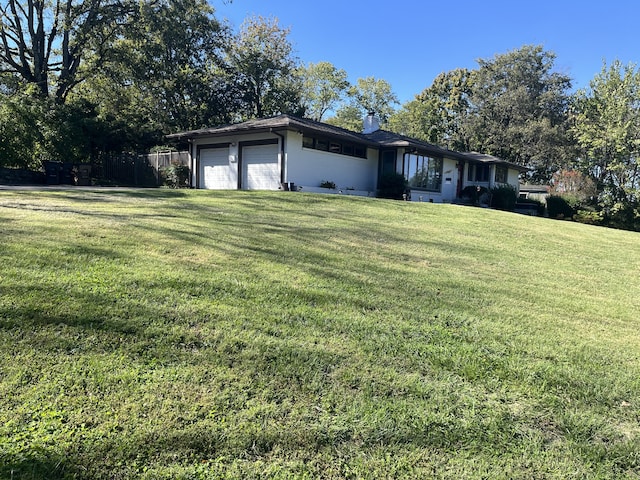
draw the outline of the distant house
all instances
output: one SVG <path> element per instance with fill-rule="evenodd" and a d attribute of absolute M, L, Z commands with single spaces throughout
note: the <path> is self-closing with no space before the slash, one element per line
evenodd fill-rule
<path fill-rule="evenodd" d="M 524 168 L 489 155 L 456 152 L 398 134 L 381 130 L 375 116 L 369 115 L 365 120 L 362 134 L 323 123 L 287 115 L 280 115 L 275 117 L 252 120 L 240 123 L 179 133 L 167 137 L 173 141 L 188 142 L 191 156 L 191 184 L 194 188 L 257 190 L 300 189 L 304 191 L 374 196 L 381 176 L 389 172 L 402 173 L 410 184 L 413 201 L 453 202 L 466 186 L 492 187 L 501 184 L 508 184 L 518 189 L 518 175 Z"/>

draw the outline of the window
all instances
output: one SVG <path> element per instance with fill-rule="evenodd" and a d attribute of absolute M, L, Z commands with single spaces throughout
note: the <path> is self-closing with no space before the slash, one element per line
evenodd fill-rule
<path fill-rule="evenodd" d="M 498 165 L 496 166 L 495 177 L 495 182 L 498 183 L 507 183 L 508 179 L 508 169 L 506 166 L 502 165 Z"/>
<path fill-rule="evenodd" d="M 405 154 L 403 169 L 405 177 L 408 181 L 410 187 L 423 190 L 439 192 L 441 190 L 443 162 L 441 158 L 434 158 L 416 154 Z"/>
<path fill-rule="evenodd" d="M 341 145 L 341 144 L 333 142 L 331 142 L 329 146 L 329 151 L 333 153 L 341 153 L 342 150 Z"/>
<path fill-rule="evenodd" d="M 366 146 L 352 143 L 342 143 L 342 142 L 320 137 L 305 136 L 303 136 L 302 146 L 305 148 L 320 150 L 343 155 L 364 158 L 367 156 L 367 151 Z"/>
<path fill-rule="evenodd" d="M 316 149 L 326 151 L 329 149 L 329 143 L 327 139 L 316 139 L 315 146 Z"/>
<path fill-rule="evenodd" d="M 468 168 L 468 173 L 467 180 L 473 182 L 489 182 L 489 174 L 490 166 L 485 164 L 470 164 Z"/>
<path fill-rule="evenodd" d="M 312 137 L 304 136 L 303 139 L 303 147 L 308 148 L 315 148 L 315 139 Z"/>

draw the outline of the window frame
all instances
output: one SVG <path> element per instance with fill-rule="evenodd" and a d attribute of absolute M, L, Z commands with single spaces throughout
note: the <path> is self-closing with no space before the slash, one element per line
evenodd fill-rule
<path fill-rule="evenodd" d="M 508 167 L 505 165 L 496 165 L 495 168 L 495 174 L 494 179 L 496 183 L 507 184 L 508 182 Z"/>
<path fill-rule="evenodd" d="M 327 137 L 304 134 L 302 141 L 302 147 L 350 157 L 365 159 L 367 159 L 367 146 L 364 144 L 355 143 Z"/>
<path fill-rule="evenodd" d="M 444 165 L 443 158 L 416 152 L 414 153 L 406 152 L 403 157 L 403 174 L 411 189 L 423 191 L 440 193 L 442 189 L 443 165 Z M 418 180 L 421 176 L 422 181 Z"/>

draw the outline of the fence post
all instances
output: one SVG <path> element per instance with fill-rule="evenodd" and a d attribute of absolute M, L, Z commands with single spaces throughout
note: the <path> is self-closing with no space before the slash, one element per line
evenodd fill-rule
<path fill-rule="evenodd" d="M 155 165 L 155 169 L 156 185 L 157 187 L 160 183 L 159 168 L 159 151 L 156 151 Z"/>

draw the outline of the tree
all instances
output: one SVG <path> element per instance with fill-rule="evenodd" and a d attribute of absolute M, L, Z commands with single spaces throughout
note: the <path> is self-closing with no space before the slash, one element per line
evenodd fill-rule
<path fill-rule="evenodd" d="M 161 139 L 162 134 L 199 128 L 231 120 L 230 109 L 239 105 L 232 100 L 240 96 L 233 89 L 229 68 L 222 59 L 230 41 L 230 32 L 215 19 L 212 9 L 205 0 L 173 0 L 169 2 L 147 3 L 141 6 L 139 19 L 126 36 L 113 41 L 111 58 L 96 75 L 80 87 L 79 94 L 100 106 L 100 115 L 111 122 L 123 139 L 122 129 L 130 130 L 125 136 L 142 148 Z"/>
<path fill-rule="evenodd" d="M 469 132 L 471 148 L 532 168 L 530 180 L 547 182 L 551 175 L 569 160 L 571 151 L 568 133 L 568 116 L 570 77 L 552 71 L 555 57 L 553 53 L 544 51 L 541 46 L 525 46 L 505 54 L 497 55 L 491 60 L 479 60 L 479 68 L 474 75 L 473 89 L 470 97 L 472 109 L 466 127 Z"/>
<path fill-rule="evenodd" d="M 375 113 L 384 127 L 389 118 L 394 112 L 394 105 L 399 103 L 397 96 L 393 92 L 389 83 L 384 80 L 371 77 L 358 79 L 356 84 L 351 87 L 348 92 L 350 101 L 338 109 L 335 116 L 327 122 L 350 130 L 358 131 L 362 130 L 364 116 L 371 112 Z"/>
<path fill-rule="evenodd" d="M 473 83 L 473 72 L 466 69 L 457 69 L 450 72 L 442 73 L 436 77 L 432 85 L 419 94 L 412 100 L 403 105 L 401 109 L 390 117 L 389 127 L 392 131 L 432 143 L 442 145 L 455 150 L 469 150 L 469 142 L 464 130 L 464 125 L 469 114 L 470 106 L 469 99 Z"/>
<path fill-rule="evenodd" d="M 577 92 L 574 98 L 572 131 L 580 148 L 581 160 L 578 164 L 582 171 L 596 180 L 600 192 L 611 198 L 606 203 L 639 201 L 640 173 L 638 158 L 640 154 L 640 73 L 632 63 L 624 67 L 619 61 L 614 61 L 608 69 L 605 63 L 600 73 L 590 82 L 590 87 Z"/>
<path fill-rule="evenodd" d="M 302 113 L 300 79 L 296 74 L 298 63 L 288 38 L 289 30 L 280 27 L 276 18 L 267 19 L 260 16 L 247 18 L 243 24 L 230 49 L 228 61 L 236 76 L 240 90 L 244 92 L 243 100 L 245 107 L 243 117 L 248 118 L 261 117 L 283 113 Z"/>
<path fill-rule="evenodd" d="M 315 64 L 311 63 L 305 68 L 301 68 L 301 73 L 303 85 L 302 96 L 302 103 L 305 108 L 306 116 L 317 121 L 322 121 L 323 116 L 329 111 L 333 109 L 342 99 L 350 85 L 347 79 L 347 74 L 343 69 L 338 69 L 329 62 L 320 62 Z"/>
<path fill-rule="evenodd" d="M 0 67 L 2 71 L 17 75 L 24 83 L 34 85 L 41 97 L 51 96 L 59 103 L 63 103 L 70 91 L 93 71 L 100 68 L 109 52 L 108 45 L 111 39 L 123 33 L 137 10 L 138 3 L 133 0 L 3 0 L 0 4 Z M 82 68 L 89 51 L 92 59 L 91 65 L 86 68 Z"/>

